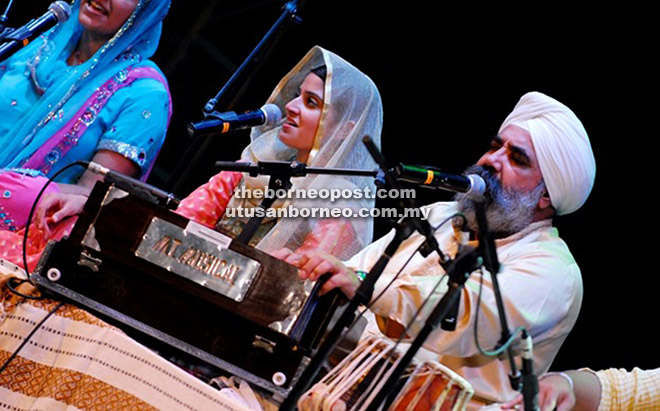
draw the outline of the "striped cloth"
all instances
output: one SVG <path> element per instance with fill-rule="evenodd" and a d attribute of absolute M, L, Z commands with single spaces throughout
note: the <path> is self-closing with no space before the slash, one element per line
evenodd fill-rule
<path fill-rule="evenodd" d="M 71 305 L 64 304 L 39 329 L 0 375 L 0 409 L 25 410 L 68 410 L 79 409 L 102 410 L 134 409 L 203 410 L 245 410 L 241 406 L 221 396 L 218 391 L 180 369 L 128 337 L 120 331 L 86 312 Z M 34 328 L 59 303 L 52 300 L 28 300 L 17 296 L 7 290 L 6 283 L 9 277 L 0 275 L 0 365 L 5 362 Z M 21 292 L 31 291 L 32 286 L 22 285 Z"/>
<path fill-rule="evenodd" d="M 636 368 L 629 372 L 624 369 L 609 369 L 596 372 L 601 385 L 601 398 L 598 410 L 632 410 L 636 411 L 651 410 L 660 410 L 660 368 L 649 370 L 643 370 Z"/>

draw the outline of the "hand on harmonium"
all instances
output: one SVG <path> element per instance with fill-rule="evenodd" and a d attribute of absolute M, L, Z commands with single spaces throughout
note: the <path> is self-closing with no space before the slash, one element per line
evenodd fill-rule
<path fill-rule="evenodd" d="M 300 253 L 296 253 L 292 252 L 285 257 L 284 261 L 299 268 L 299 275 L 301 279 L 306 280 L 316 281 L 325 274 L 330 274 L 320 288 L 320 296 L 338 287 L 347 297 L 352 298 L 360 284 L 360 281 L 355 272 L 346 266 L 338 259 L 326 253 L 318 251 L 307 251 Z M 281 250 L 275 253 L 283 255 L 285 252 Z"/>
<path fill-rule="evenodd" d="M 284 261 L 287 261 L 287 258 L 294 253 L 291 249 L 285 247 L 281 249 L 271 252 L 271 256 Z"/>
<path fill-rule="evenodd" d="M 50 231 L 52 230 L 53 226 L 60 222 L 66 218 L 80 214 L 88 198 L 83 195 L 63 193 L 52 193 L 46 195 L 40 202 L 35 215 L 35 223 L 40 227 Z"/>

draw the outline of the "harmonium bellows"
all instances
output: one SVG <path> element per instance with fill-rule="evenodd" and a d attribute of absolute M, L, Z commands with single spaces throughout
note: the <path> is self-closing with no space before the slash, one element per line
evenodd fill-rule
<path fill-rule="evenodd" d="M 32 277 L 35 282 L 49 291 L 99 315 L 115 325 L 171 346 L 274 392 L 286 395 L 321 336 L 337 304 L 338 294 L 317 298 L 315 290 L 298 277 L 296 268 L 267 254 L 193 222 L 177 214 L 104 183 L 97 183 L 70 236 L 58 242 L 50 242 Z"/>

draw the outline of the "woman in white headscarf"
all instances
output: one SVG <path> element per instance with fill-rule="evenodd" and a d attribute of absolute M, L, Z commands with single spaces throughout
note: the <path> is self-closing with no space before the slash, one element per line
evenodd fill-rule
<path fill-rule="evenodd" d="M 241 161 L 297 160 L 315 167 L 330 167 L 375 169 L 376 165 L 361 142 L 362 136 L 369 135 L 379 146 L 382 123 L 382 104 L 377 88 L 369 78 L 340 57 L 319 47 L 314 47 L 279 83 L 268 100 L 286 112 L 286 118 L 277 126 L 254 129 L 251 136 L 253 142 L 244 149 Z M 341 258 L 348 258 L 371 242 L 373 223 L 372 218 L 299 218 L 265 219 L 250 243 L 260 249 L 285 258 L 286 250 L 319 249 Z M 228 231 L 234 235 L 240 233 L 248 219 L 225 215 L 226 209 L 257 207 L 261 200 L 255 197 L 238 199 L 234 190 L 266 190 L 267 178 L 254 178 L 235 172 L 221 172 L 182 201 L 176 212 L 204 225 Z M 47 235 L 51 226 L 57 229 L 82 210 L 87 197 L 75 194 L 62 194 L 41 203 L 35 217 L 36 223 Z M 375 192 L 373 178 L 364 177 L 310 176 L 292 180 L 294 189 L 370 189 Z M 356 211 L 362 208 L 373 208 L 375 199 L 362 197 L 335 202 L 331 206 L 346 208 Z M 300 208 L 325 206 L 328 200 L 291 201 L 274 203 L 275 208 L 290 206 Z M 28 264 L 32 266 L 37 262 L 42 250 L 42 246 L 28 251 Z M 20 265 L 19 253 L 13 261 Z"/>
<path fill-rule="evenodd" d="M 378 90 L 369 78 L 340 57 L 319 47 L 314 47 L 303 58 L 278 84 L 267 102 L 278 105 L 286 115 L 285 119 L 275 127 L 254 129 L 251 136 L 252 143 L 244 149 L 240 161 L 249 162 L 282 160 L 303 162 L 311 167 L 329 167 L 375 169 L 376 165 L 361 142 L 362 137 L 368 134 L 379 146 L 382 123 L 382 105 Z M 347 258 L 371 242 L 373 223 L 372 218 L 317 218 L 287 217 L 278 219 L 266 217 L 250 244 L 269 253 L 281 249 L 317 248 L 341 258 Z M 262 199 L 244 195 L 251 190 L 266 190 L 268 177 L 252 177 L 234 172 L 221 172 L 182 201 L 177 212 L 209 227 L 218 227 L 235 235 L 241 232 L 249 218 L 231 217 L 224 212 L 228 209 L 257 207 Z M 309 174 L 306 178 L 292 178 L 294 190 L 347 189 L 353 190 L 369 188 L 375 193 L 373 177 L 324 176 Z M 327 205 L 328 200 L 297 200 L 293 198 L 276 202 L 274 207 L 332 207 L 349 208 L 355 211 L 361 208 L 373 208 L 375 199 L 366 198 L 347 199 Z M 233 194 L 240 189 L 241 198 Z"/>

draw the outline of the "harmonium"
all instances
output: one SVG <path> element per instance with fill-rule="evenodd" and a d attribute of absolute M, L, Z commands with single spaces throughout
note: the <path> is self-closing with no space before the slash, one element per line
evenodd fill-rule
<path fill-rule="evenodd" d="M 100 181 L 93 190 L 70 235 L 59 242 L 50 242 L 32 277 L 33 281 L 57 297 L 78 305 L 124 330 L 129 334 L 171 348 L 235 375 L 283 397 L 295 383 L 319 341 L 340 299 L 338 293 L 317 297 L 316 287 L 300 280 L 296 268 L 267 254 L 193 222 L 167 209 Z"/>

